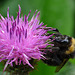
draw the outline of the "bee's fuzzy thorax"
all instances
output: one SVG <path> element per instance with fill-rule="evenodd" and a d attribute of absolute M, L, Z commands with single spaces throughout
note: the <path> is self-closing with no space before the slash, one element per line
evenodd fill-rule
<path fill-rule="evenodd" d="M 66 54 L 70 54 L 74 52 L 75 50 L 75 39 L 73 38 L 72 37 L 71 44 L 71 45 L 66 52 Z"/>

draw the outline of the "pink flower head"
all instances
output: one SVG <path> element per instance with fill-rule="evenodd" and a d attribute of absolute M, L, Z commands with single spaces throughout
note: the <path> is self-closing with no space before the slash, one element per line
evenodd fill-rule
<path fill-rule="evenodd" d="M 8 65 L 9 63 L 12 67 L 13 66 L 13 62 L 15 62 L 16 65 L 20 65 L 22 61 L 24 65 L 27 64 L 31 67 L 34 68 L 29 62 L 29 60 L 33 59 L 37 59 L 39 60 L 43 58 L 43 57 L 42 53 L 41 48 L 44 48 L 52 44 L 49 44 L 48 40 L 52 35 L 47 36 L 43 34 L 46 34 L 48 30 L 44 29 L 45 27 L 46 29 L 46 25 L 44 26 L 42 22 L 40 23 L 38 22 L 40 22 L 38 18 L 40 14 L 40 13 L 39 11 L 35 17 L 35 15 L 37 11 L 36 10 L 32 18 L 30 18 L 32 19 L 28 21 L 28 17 L 29 17 L 31 10 L 28 15 L 27 17 L 25 14 L 24 19 L 23 21 L 23 16 L 20 17 L 21 9 L 19 5 L 19 11 L 15 20 L 12 15 L 10 18 L 9 15 L 9 9 L 8 7 L 7 13 L 7 17 L 4 18 L 1 14 L 0 17 L 1 15 L 0 24 L 0 63 L 3 60 L 7 60 L 6 65 L 5 63 L 4 71 Z M 49 32 L 51 30 L 50 28 Z"/>

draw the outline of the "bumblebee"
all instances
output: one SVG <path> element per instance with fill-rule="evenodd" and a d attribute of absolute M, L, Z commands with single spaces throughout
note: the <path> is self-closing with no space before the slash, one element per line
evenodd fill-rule
<path fill-rule="evenodd" d="M 54 37 L 49 38 L 53 40 L 53 39 L 55 40 L 51 42 L 55 45 L 52 47 L 44 48 L 47 49 L 43 52 L 46 53 L 43 55 L 47 58 L 46 59 L 42 59 L 43 62 L 51 66 L 57 66 L 56 69 L 55 73 L 56 72 L 58 72 L 66 63 L 70 58 L 74 58 L 75 56 L 75 39 L 66 35 L 59 34 L 61 33 L 57 30 L 59 29 L 56 29 L 52 30 L 56 32 L 54 35 Z M 49 49 L 52 49 L 52 51 L 49 51 Z M 47 35 L 49 35 L 48 33 Z"/>

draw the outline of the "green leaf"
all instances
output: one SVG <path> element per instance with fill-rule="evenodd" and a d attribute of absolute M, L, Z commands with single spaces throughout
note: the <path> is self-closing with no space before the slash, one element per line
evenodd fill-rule
<path fill-rule="evenodd" d="M 0 62 L 0 71 L 3 71 L 4 66 L 2 62 Z"/>

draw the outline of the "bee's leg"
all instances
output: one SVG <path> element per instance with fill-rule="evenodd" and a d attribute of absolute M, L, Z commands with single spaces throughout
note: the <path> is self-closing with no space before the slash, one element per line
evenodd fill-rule
<path fill-rule="evenodd" d="M 60 33 L 58 29 L 57 28 L 47 27 L 41 27 L 38 29 L 42 29 L 55 32 Z"/>
<path fill-rule="evenodd" d="M 56 52 L 60 50 L 60 48 L 58 47 L 53 47 L 55 46 L 51 47 L 43 48 L 41 49 L 45 51 L 44 52 L 52 50 L 50 51 L 55 52 Z"/>
<path fill-rule="evenodd" d="M 52 32 L 56 32 L 54 33 L 47 33 L 44 35 L 48 36 L 53 34 L 55 36 L 51 36 L 50 39 L 53 40 L 54 38 L 62 35 L 57 28 L 53 28 L 52 30 L 50 29 Z M 47 28 L 46 27 L 46 29 L 47 29 Z"/>
<path fill-rule="evenodd" d="M 43 29 L 46 29 L 44 30 L 52 31 L 58 33 L 60 33 L 58 29 L 57 28 L 47 27 Z"/>
<path fill-rule="evenodd" d="M 59 30 L 57 28 L 53 28 L 53 31 L 59 33 Z"/>

